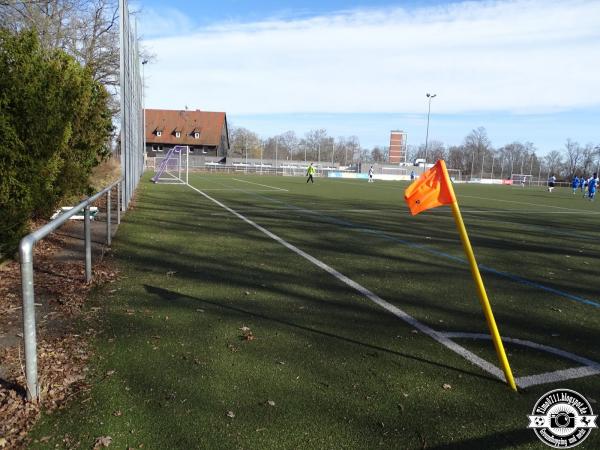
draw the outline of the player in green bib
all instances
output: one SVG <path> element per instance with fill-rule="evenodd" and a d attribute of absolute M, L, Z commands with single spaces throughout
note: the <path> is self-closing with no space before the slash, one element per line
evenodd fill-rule
<path fill-rule="evenodd" d="M 307 172 L 306 174 L 308 177 L 306 182 L 308 183 L 309 181 L 312 183 L 314 183 L 313 175 L 316 171 L 315 167 L 314 167 L 312 162 L 308 168 L 307 167 Z"/>

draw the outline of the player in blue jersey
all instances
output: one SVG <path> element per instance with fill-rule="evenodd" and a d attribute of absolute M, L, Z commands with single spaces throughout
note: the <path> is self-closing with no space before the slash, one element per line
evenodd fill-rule
<path fill-rule="evenodd" d="M 588 197 L 590 201 L 594 200 L 595 193 L 598 183 L 597 173 L 594 173 L 592 177 L 588 180 Z"/>
<path fill-rule="evenodd" d="M 572 181 L 573 195 L 575 195 L 578 187 L 579 187 L 579 178 L 576 176 L 575 176 Z"/>

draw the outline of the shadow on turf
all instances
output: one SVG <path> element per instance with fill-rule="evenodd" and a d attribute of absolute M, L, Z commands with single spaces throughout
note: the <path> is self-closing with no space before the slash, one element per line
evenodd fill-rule
<path fill-rule="evenodd" d="M 445 444 L 433 447 L 426 447 L 432 450 L 477 449 L 502 449 L 522 445 L 536 441 L 533 431 L 526 428 L 515 429 L 505 432 L 494 433 L 486 436 L 472 438 L 450 444 Z"/>
<path fill-rule="evenodd" d="M 390 349 L 370 344 L 346 337 L 337 335 L 329 332 L 301 325 L 288 321 L 249 311 L 236 307 L 194 297 L 154 286 L 144 284 L 144 287 L 148 293 L 158 296 L 161 300 L 171 302 L 186 299 L 214 306 L 218 308 L 224 309 L 270 321 L 319 335 L 343 341 L 371 349 L 399 356 L 468 375 L 483 379 L 501 383 L 501 381 L 493 377 L 486 375 L 464 370 L 456 367 L 449 366 L 445 364 L 428 360 L 424 358 L 399 352 L 395 350 Z"/>

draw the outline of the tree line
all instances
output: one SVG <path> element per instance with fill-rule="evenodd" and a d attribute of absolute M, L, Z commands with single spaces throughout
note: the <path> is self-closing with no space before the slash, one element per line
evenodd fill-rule
<path fill-rule="evenodd" d="M 62 28 L 52 30 L 50 25 L 38 20 L 38 15 L 50 14 L 54 5 L 64 5 L 68 2 L 9 2 L 0 3 L 0 118 L 0 237 L 0 256 L 12 254 L 20 238 L 27 233 L 32 219 L 47 218 L 65 198 L 90 194 L 89 179 L 92 169 L 110 155 L 113 112 L 110 95 L 105 84 L 111 82 L 96 65 L 85 59 L 84 47 L 76 43 L 90 38 L 74 23 L 70 24 L 63 15 L 54 25 L 62 24 Z M 101 50 L 92 59 L 103 56 Z M 45 13 L 40 9 L 42 5 L 48 7 Z M 74 27 L 68 34 L 65 28 Z"/>
<path fill-rule="evenodd" d="M 443 142 L 436 140 L 429 141 L 426 149 L 424 144 L 407 146 L 407 162 L 413 162 L 417 159 L 426 158 L 429 163 L 444 158 L 449 168 L 460 170 L 463 177 L 482 178 L 480 177 L 507 178 L 514 174 L 525 174 L 544 179 L 553 174 L 560 179 L 569 179 L 574 176 L 588 176 L 599 169 L 600 161 L 600 146 L 590 143 L 583 145 L 568 138 L 562 149 L 554 150 L 543 156 L 538 154 L 538 150 L 533 143 L 517 141 L 495 148 L 492 144 L 484 127 L 478 127 L 466 136 L 460 145 L 446 146 Z M 292 131 L 265 138 L 245 128 L 232 126 L 230 132 L 230 149 L 229 156 L 254 159 L 269 159 L 332 162 L 346 167 L 360 163 L 387 163 L 389 154 L 389 146 L 375 146 L 369 149 L 362 147 L 357 136 L 333 138 L 324 128 L 311 130 L 299 137 Z"/>

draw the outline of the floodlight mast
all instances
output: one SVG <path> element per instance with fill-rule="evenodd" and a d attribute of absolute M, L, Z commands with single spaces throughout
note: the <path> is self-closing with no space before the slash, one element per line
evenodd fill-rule
<path fill-rule="evenodd" d="M 425 167 L 427 164 L 427 158 L 428 144 L 429 124 L 430 120 L 431 100 L 438 94 L 434 94 L 426 93 L 426 97 L 428 98 L 428 105 L 427 126 L 426 134 L 425 151 Z"/>

